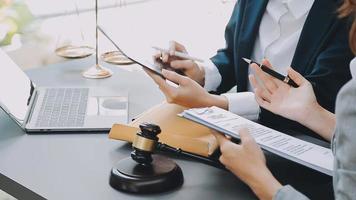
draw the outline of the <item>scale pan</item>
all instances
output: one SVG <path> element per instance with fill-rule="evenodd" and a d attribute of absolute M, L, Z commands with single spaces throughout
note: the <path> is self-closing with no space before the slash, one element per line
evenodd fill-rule
<path fill-rule="evenodd" d="M 63 46 L 56 49 L 55 52 L 58 56 L 71 59 L 83 58 L 87 57 L 91 55 L 95 52 L 95 49 L 91 47 L 87 46 L 83 46 L 65 45 L 67 46 Z"/>
<path fill-rule="evenodd" d="M 126 65 L 133 64 L 134 62 L 125 56 L 119 51 L 112 51 L 104 53 L 101 55 L 101 59 L 106 62 L 111 64 L 120 65 Z"/>

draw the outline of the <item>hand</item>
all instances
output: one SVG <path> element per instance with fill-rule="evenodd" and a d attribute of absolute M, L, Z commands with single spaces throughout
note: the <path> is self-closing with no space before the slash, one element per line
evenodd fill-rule
<path fill-rule="evenodd" d="M 265 73 L 255 64 L 251 66 L 256 73 L 256 76 L 252 75 L 249 76 L 250 81 L 254 88 L 256 100 L 260 106 L 274 113 L 289 119 L 296 121 L 312 130 L 330 142 L 336 125 L 336 120 L 335 115 L 322 107 L 318 103 L 311 84 L 302 76 L 291 68 L 288 71 L 289 77 L 300 87 L 294 88 L 283 82 L 272 77 Z M 271 67 L 270 63 L 264 59 L 263 64 L 269 67 Z M 256 77 L 259 77 L 260 83 L 257 82 Z"/>
<path fill-rule="evenodd" d="M 204 86 L 205 78 L 205 72 L 203 68 L 198 65 L 198 64 L 191 60 L 183 59 L 174 55 L 174 51 L 178 51 L 180 52 L 187 53 L 185 47 L 181 44 L 177 42 L 171 40 L 169 49 L 170 53 L 169 54 L 163 53 L 157 54 L 156 53 L 155 58 L 161 57 L 162 62 L 167 63 L 174 69 L 177 70 L 181 70 L 185 75 L 199 83 L 202 86 Z"/>
<path fill-rule="evenodd" d="M 239 133 L 241 140 L 241 144 L 240 145 L 232 143 L 232 142 L 221 134 L 216 132 L 212 132 L 217 139 L 220 146 L 221 155 L 219 159 L 222 164 L 234 174 L 240 178 L 244 182 L 251 187 L 251 188 L 260 199 L 272 199 L 275 194 L 282 186 L 273 176 L 266 166 L 266 161 L 263 153 L 261 149 L 250 134 L 247 129 L 243 129 L 239 131 Z"/>
<path fill-rule="evenodd" d="M 181 105 L 187 107 L 191 108 L 202 107 L 209 107 L 214 105 L 222 108 L 227 109 L 228 103 L 226 98 L 222 96 L 214 95 L 209 94 L 208 92 L 197 83 L 191 79 L 185 76 L 182 76 L 174 72 L 166 70 L 162 70 L 163 76 L 167 79 L 178 85 L 178 87 L 175 87 L 166 82 L 163 78 L 147 70 L 145 70 L 148 74 L 155 82 L 159 87 L 166 97 L 167 103 L 173 103 Z"/>
<path fill-rule="evenodd" d="M 288 74 L 291 79 L 294 80 L 299 87 L 298 88 L 294 88 L 283 82 L 279 80 L 274 78 L 266 73 L 262 71 L 262 69 L 255 64 L 252 64 L 251 66 L 255 72 L 255 75 L 250 75 L 249 78 L 252 85 L 254 87 L 256 99 L 260 106 L 276 114 L 280 115 L 284 117 L 298 122 L 303 123 L 309 114 L 314 111 L 320 107 L 315 96 L 311 83 L 298 73 L 291 68 L 288 69 Z M 266 66 L 272 68 L 270 63 L 265 59 L 262 63 Z M 256 81 L 257 76 L 260 82 Z"/>

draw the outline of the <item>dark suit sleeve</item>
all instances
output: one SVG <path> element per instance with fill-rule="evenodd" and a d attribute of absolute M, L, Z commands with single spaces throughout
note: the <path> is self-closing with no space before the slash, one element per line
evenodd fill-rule
<path fill-rule="evenodd" d="M 336 96 L 341 87 L 348 81 L 352 78 L 350 73 L 349 66 L 350 61 L 354 56 L 351 51 L 348 44 L 348 26 L 344 23 L 339 23 L 338 27 L 331 39 L 327 48 L 320 53 L 316 59 L 314 66 L 304 76 L 312 83 L 314 91 L 320 105 L 332 112 L 334 112 Z"/>
<path fill-rule="evenodd" d="M 219 71 L 219 72 L 223 78 L 219 88 L 219 91 L 226 91 L 230 89 L 237 84 L 236 83 L 236 82 L 234 66 L 234 58 L 233 54 L 234 50 L 234 37 L 237 21 L 238 23 L 239 17 L 239 13 L 241 9 L 241 1 L 238 1 L 235 5 L 233 12 L 225 30 L 225 41 L 226 45 L 225 48 L 218 50 L 217 54 L 213 57 L 212 56 L 211 60 L 217 67 Z"/>

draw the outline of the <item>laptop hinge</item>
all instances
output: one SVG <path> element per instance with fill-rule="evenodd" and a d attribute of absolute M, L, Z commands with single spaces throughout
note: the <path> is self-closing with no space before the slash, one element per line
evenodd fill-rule
<path fill-rule="evenodd" d="M 36 104 L 35 103 L 37 99 L 38 95 L 38 91 L 36 88 L 33 92 L 33 94 L 29 102 L 29 108 L 26 114 L 26 115 L 23 125 L 22 123 L 22 127 L 24 130 L 26 126 L 30 120 Z"/>

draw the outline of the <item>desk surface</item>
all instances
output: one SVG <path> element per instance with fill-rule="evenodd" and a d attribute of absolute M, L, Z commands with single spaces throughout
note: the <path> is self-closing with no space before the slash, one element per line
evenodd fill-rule
<path fill-rule="evenodd" d="M 5 181 L 13 180 L 40 195 L 49 199 L 132 199 L 219 199 L 255 199 L 253 193 L 241 182 L 230 173 L 197 162 L 181 159 L 175 159 L 183 170 L 185 181 L 181 189 L 162 194 L 141 196 L 126 194 L 112 189 L 108 183 L 110 170 L 114 163 L 128 156 L 130 152 L 130 146 L 123 142 L 108 139 L 107 134 L 59 134 L 37 135 L 27 135 L 1 110 L 0 115 L 0 173 L 11 179 L 1 179 Z M 112 78 L 101 80 L 91 80 L 83 79 L 79 73 L 93 62 L 92 58 L 81 60 L 72 61 L 27 72 L 38 86 L 112 86 L 118 89 L 130 89 L 130 118 L 163 100 L 163 96 L 151 80 L 142 72 L 130 72 L 114 66 L 109 66 L 115 73 Z M 14 193 L 13 188 L 9 192 L 6 187 L 1 189 L 20 199 L 25 198 L 24 188 L 19 186 Z M 9 185 L 14 183 L 4 182 L 0 185 Z"/>

